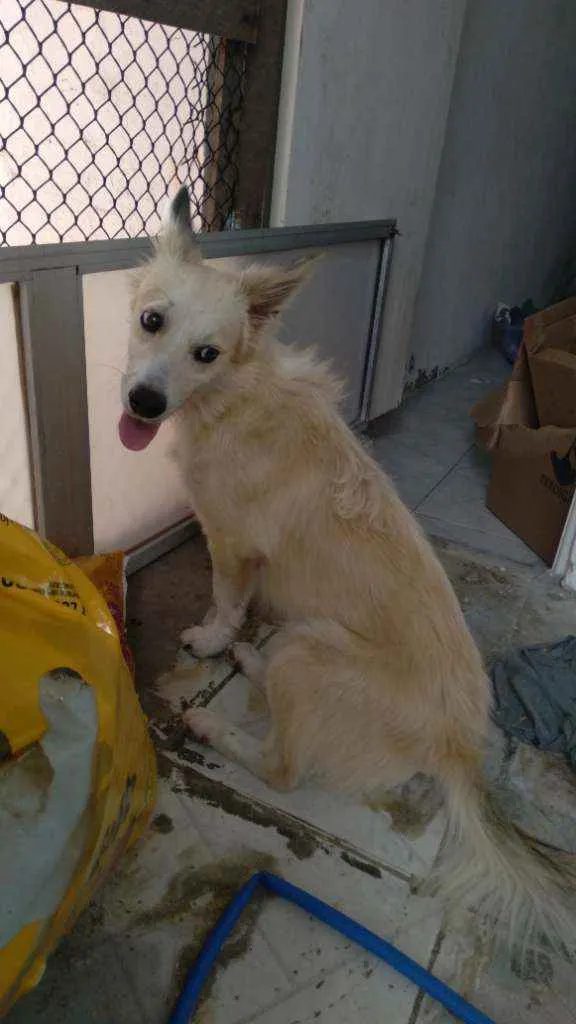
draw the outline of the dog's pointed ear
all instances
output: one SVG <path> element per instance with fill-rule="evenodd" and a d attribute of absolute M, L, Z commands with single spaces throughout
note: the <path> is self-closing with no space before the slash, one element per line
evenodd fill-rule
<path fill-rule="evenodd" d="M 317 262 L 319 256 L 300 261 L 289 268 L 260 265 L 247 268 L 242 274 L 240 280 L 241 287 L 248 300 L 248 314 L 251 326 L 255 329 L 263 325 L 278 315 L 283 307 L 294 295 L 310 275 L 313 265 Z"/>
<path fill-rule="evenodd" d="M 187 186 L 182 186 L 175 195 L 170 205 L 169 214 L 171 223 L 179 230 L 187 234 L 193 234 L 190 210 L 190 198 Z"/>
<path fill-rule="evenodd" d="M 200 251 L 192 225 L 190 210 L 190 196 L 186 186 L 182 186 L 169 204 L 165 215 L 163 228 L 159 240 L 159 245 L 164 247 L 178 258 L 190 261 L 199 261 L 201 257 Z"/>

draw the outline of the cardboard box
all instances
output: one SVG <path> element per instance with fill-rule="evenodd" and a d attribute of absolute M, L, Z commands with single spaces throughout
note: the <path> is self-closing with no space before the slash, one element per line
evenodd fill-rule
<path fill-rule="evenodd" d="M 525 323 L 524 339 L 538 418 L 540 426 L 576 427 L 576 298 L 572 298 L 548 308 L 527 319 Z"/>
<path fill-rule="evenodd" d="M 524 343 L 520 348 L 510 381 L 501 392 L 490 395 L 473 408 L 472 415 L 476 423 L 478 444 L 494 453 L 493 470 L 487 498 L 487 507 L 550 565 L 553 561 L 576 485 L 576 427 L 539 426 L 534 392 L 527 352 Z"/>

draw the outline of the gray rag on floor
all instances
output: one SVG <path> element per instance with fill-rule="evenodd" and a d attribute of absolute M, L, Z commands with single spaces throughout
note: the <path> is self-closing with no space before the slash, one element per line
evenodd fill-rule
<path fill-rule="evenodd" d="M 576 636 L 570 636 L 560 641 L 521 648 L 496 661 L 491 669 L 494 697 L 493 717 L 497 725 L 507 734 L 539 748 L 563 754 L 572 767 L 576 768 Z"/>

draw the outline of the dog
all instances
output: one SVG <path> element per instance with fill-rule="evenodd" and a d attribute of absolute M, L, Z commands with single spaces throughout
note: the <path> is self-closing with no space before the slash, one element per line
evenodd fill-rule
<path fill-rule="evenodd" d="M 564 952 L 574 951 L 575 858 L 538 842 L 504 819 L 482 776 L 490 706 L 490 688 L 483 664 L 448 578 L 418 524 L 404 506 L 389 479 L 343 421 L 338 410 L 339 389 L 328 369 L 311 352 L 281 345 L 273 335 L 281 309 L 311 272 L 306 263 L 286 268 L 255 266 L 233 274 L 202 260 L 191 226 L 188 194 L 183 188 L 171 203 L 167 224 L 135 284 L 120 433 L 125 446 L 143 449 L 169 416 L 175 421 L 177 460 L 209 547 L 213 569 L 213 607 L 203 623 L 185 630 L 182 639 L 202 659 L 230 649 L 245 675 L 265 692 L 270 715 L 269 735 L 262 743 L 206 709 L 190 709 L 183 716 L 192 734 L 278 789 L 291 790 L 310 778 L 328 787 L 365 792 L 395 786 L 419 772 L 437 778 L 445 796 L 448 824 L 443 850 L 432 872 L 430 890 L 442 892 L 450 905 L 475 905 L 513 946 L 541 936 Z M 250 603 L 255 601 L 281 626 L 265 658 L 251 645 L 234 643 Z"/>

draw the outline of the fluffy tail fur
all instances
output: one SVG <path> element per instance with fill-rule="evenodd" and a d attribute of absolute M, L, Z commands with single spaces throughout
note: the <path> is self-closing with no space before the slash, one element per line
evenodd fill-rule
<path fill-rule="evenodd" d="M 576 953 L 576 857 L 540 842 L 501 816 L 495 800 L 475 770 L 465 765 L 457 765 L 446 774 L 443 781 L 447 800 L 448 833 L 431 881 L 433 888 L 447 898 L 449 907 L 474 906 L 508 943 L 510 950 L 521 958 L 540 947 L 551 948 L 570 958 Z"/>

